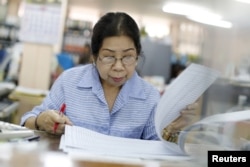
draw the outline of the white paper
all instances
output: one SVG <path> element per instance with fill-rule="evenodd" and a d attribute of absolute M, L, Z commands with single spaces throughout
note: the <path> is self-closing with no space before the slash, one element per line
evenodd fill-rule
<path fill-rule="evenodd" d="M 32 88 L 25 87 L 21 86 L 17 86 L 14 90 L 15 93 L 25 94 L 29 95 L 40 96 L 44 96 L 48 95 L 49 91 L 40 89 Z"/>
<path fill-rule="evenodd" d="M 179 116 L 181 111 L 188 105 L 194 103 L 217 78 L 219 74 L 215 71 L 211 69 L 201 65 L 196 64 L 192 64 L 186 68 L 167 88 L 160 101 L 158 105 L 157 110 L 155 117 L 156 130 L 159 138 L 162 138 L 161 131 Z"/>
<path fill-rule="evenodd" d="M 60 36 L 59 32 L 61 23 L 61 13 L 62 9 L 61 4 L 53 5 L 39 4 L 25 3 L 24 8 L 24 14 L 21 21 L 21 27 L 19 35 L 20 40 L 22 41 L 35 43 L 52 44 L 56 44 L 59 42 Z"/>
<path fill-rule="evenodd" d="M 164 144 L 164 143 L 160 141 L 148 140 L 133 139 L 127 138 L 117 137 L 106 135 L 84 128 L 76 126 L 66 126 L 64 139 L 65 145 L 65 149 L 67 152 L 67 148 L 76 148 L 81 149 L 86 152 L 87 151 L 91 153 L 96 153 L 104 155 L 108 155 L 128 157 L 141 158 L 146 158 L 144 157 L 150 158 L 163 157 L 177 155 L 184 155 L 179 146 L 173 143 Z"/>

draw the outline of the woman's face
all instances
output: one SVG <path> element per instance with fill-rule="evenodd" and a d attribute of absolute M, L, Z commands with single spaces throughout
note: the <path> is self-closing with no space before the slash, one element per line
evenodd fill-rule
<path fill-rule="evenodd" d="M 135 70 L 135 68 L 137 64 L 137 54 L 136 49 L 134 45 L 134 42 L 129 37 L 125 36 L 115 36 L 113 37 L 109 37 L 104 39 L 103 42 L 102 47 L 100 48 L 98 57 L 96 61 L 96 65 L 99 72 L 102 83 L 103 86 L 107 86 L 118 87 L 122 86 L 133 74 Z"/>

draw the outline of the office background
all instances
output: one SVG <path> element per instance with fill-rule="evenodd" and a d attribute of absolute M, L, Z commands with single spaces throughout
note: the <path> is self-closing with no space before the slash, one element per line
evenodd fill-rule
<path fill-rule="evenodd" d="M 85 44 L 90 42 L 91 28 L 100 16 L 106 12 L 111 11 L 125 11 L 134 17 L 140 27 L 142 36 L 142 42 L 145 52 L 145 62 L 143 67 L 139 69 L 142 75 L 146 77 L 152 77 L 148 80 L 162 89 L 162 83 L 166 86 L 187 65 L 192 62 L 196 62 L 205 65 L 221 72 L 222 76 L 205 94 L 203 99 L 201 111 L 203 115 L 207 115 L 220 112 L 225 112 L 237 105 L 239 98 L 246 95 L 244 105 L 248 106 L 249 84 L 250 51 L 249 49 L 250 37 L 248 18 L 250 5 L 233 0 L 181 0 L 177 1 L 165 0 L 90 0 L 1 0 L 0 18 L 1 22 L 0 34 L 1 54 L 10 53 L 13 62 L 10 66 L 9 71 L 5 71 L 8 63 L 1 61 L 1 71 L 2 81 L 14 81 L 18 84 L 16 85 L 47 91 L 58 74 L 71 66 L 77 65 L 85 50 Z M 226 26 L 216 26 L 195 21 L 184 15 L 177 15 L 169 12 L 163 12 L 162 6 L 173 2 L 186 2 L 203 7 L 203 12 L 207 8 L 209 12 L 213 12 L 222 16 L 222 21 L 227 22 Z M 15 94 L 14 99 L 20 100 L 19 112 L 19 116 L 36 104 L 40 103 L 41 99 L 40 95 L 36 100 L 30 100 L 30 97 L 21 98 Z M 66 57 L 69 56 L 72 63 L 67 65 L 59 63 L 58 56 Z M 149 45 L 154 48 L 149 50 Z"/>

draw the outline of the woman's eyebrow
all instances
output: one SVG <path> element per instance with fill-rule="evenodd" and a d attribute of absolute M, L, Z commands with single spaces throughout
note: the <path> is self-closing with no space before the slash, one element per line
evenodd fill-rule
<path fill-rule="evenodd" d="M 114 54 L 115 52 L 116 51 L 106 48 L 102 48 L 100 51 L 100 52 L 105 53 Z"/>
<path fill-rule="evenodd" d="M 128 49 L 123 50 L 123 52 L 134 51 L 136 49 L 132 48 L 128 48 Z"/>
<path fill-rule="evenodd" d="M 134 51 L 136 49 L 132 48 L 130 48 L 122 50 L 122 52 Z M 118 52 L 116 51 L 111 49 L 105 48 L 101 49 L 104 51 L 114 52 Z"/>
<path fill-rule="evenodd" d="M 115 51 L 107 48 L 103 48 L 102 51 L 104 51 L 115 52 Z"/>

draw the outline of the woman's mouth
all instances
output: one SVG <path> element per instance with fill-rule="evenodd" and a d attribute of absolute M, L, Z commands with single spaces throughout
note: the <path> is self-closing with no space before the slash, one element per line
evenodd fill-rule
<path fill-rule="evenodd" d="M 114 77 L 112 78 L 114 82 L 121 82 L 123 79 L 123 77 L 117 78 Z"/>

